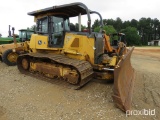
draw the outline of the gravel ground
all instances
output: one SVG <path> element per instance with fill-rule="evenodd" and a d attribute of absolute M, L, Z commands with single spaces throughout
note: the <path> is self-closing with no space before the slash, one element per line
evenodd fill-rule
<path fill-rule="evenodd" d="M 57 83 L 55 84 L 52 82 L 32 77 L 19 73 L 16 66 L 13 67 L 5 65 L 4 63 L 0 62 L 0 120 L 110 120 L 114 119 L 121 120 L 139 120 L 143 119 L 152 120 L 156 120 L 160 119 L 160 76 L 159 72 L 160 64 L 160 49 L 158 48 L 157 52 L 151 50 L 149 51 L 138 49 L 135 50 L 132 56 L 132 64 L 135 69 L 136 76 L 134 89 L 132 110 L 137 110 L 148 109 L 153 110 L 154 108 L 156 112 L 156 116 L 136 115 L 132 115 L 126 118 L 126 114 L 114 106 L 113 101 L 111 97 L 112 93 L 113 85 L 108 83 L 91 82 L 84 87 L 80 90 L 69 89 L 62 84 Z"/>

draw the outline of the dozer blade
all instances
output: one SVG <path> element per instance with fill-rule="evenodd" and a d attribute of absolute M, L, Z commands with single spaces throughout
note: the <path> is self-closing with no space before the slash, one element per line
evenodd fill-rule
<path fill-rule="evenodd" d="M 130 58 L 131 60 L 131 55 L 133 51 L 134 47 L 132 47 L 132 48 L 128 50 L 128 51 L 119 62 L 116 66 L 114 70 L 114 87 L 113 91 L 114 95 L 112 96 L 113 98 L 114 103 L 115 101 L 116 106 L 120 108 L 121 110 L 125 111 L 130 110 L 132 101 L 132 97 L 134 82 L 134 70 L 131 65 Z"/>

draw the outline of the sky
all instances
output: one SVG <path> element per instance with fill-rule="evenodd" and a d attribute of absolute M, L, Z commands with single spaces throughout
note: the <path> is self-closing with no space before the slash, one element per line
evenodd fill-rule
<path fill-rule="evenodd" d="M 149 18 L 147 17 L 149 17 L 153 19 L 156 18 L 160 20 L 160 13 L 159 15 L 160 7 L 160 0 L 78 0 L 80 1 L 74 0 L 3 0 L 0 5 L 0 33 L 2 34 L 2 38 L 8 36 L 8 26 L 11 25 L 11 27 L 15 27 L 15 33 L 18 34 L 18 30 L 21 29 L 25 29 L 28 27 L 30 27 L 35 24 L 34 21 L 34 17 L 32 16 L 27 15 L 28 12 L 30 12 L 41 9 L 58 5 L 66 4 L 76 2 L 81 2 L 83 3 L 91 10 L 99 12 L 102 16 L 103 19 L 111 19 L 111 18 L 115 20 L 119 16 L 123 21 L 135 19 L 138 20 L 143 17 Z M 91 15 L 91 21 L 93 25 L 95 19 L 98 19 L 98 16 L 93 15 L 92 17 Z M 84 19 L 82 20 L 82 24 L 86 26 L 87 21 L 84 16 Z M 75 19 L 76 23 L 78 20 L 76 21 Z"/>

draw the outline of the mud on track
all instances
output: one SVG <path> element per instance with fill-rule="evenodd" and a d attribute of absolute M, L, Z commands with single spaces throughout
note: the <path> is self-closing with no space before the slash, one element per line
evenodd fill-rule
<path fill-rule="evenodd" d="M 112 93 L 112 89 L 113 85 L 108 83 L 91 82 L 84 87 L 80 90 L 69 89 L 65 87 L 61 84 L 54 82 L 39 79 L 28 76 L 22 74 L 18 71 L 16 66 L 12 67 L 9 67 L 3 63 L 0 62 L 0 120 L 63 120 L 74 120 L 78 119 L 87 120 L 108 120 L 112 119 L 125 120 L 139 120 L 143 119 L 148 120 L 160 119 L 160 74 L 159 70 L 160 66 L 160 48 L 155 48 L 158 50 L 149 50 L 141 48 L 135 48 L 131 59 L 133 67 L 135 68 L 136 77 L 135 81 L 133 99 L 133 103 L 132 110 L 155 109 L 156 113 L 156 116 L 134 116 L 126 117 L 125 113 L 115 107 L 111 97 Z"/>

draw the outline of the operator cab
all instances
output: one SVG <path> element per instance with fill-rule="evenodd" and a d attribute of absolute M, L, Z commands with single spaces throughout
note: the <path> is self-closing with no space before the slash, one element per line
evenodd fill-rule
<path fill-rule="evenodd" d="M 45 35 L 49 35 L 49 46 L 52 47 L 63 47 L 65 33 L 66 31 L 70 31 L 69 23 L 69 19 L 64 17 L 54 16 L 46 16 L 48 17 L 41 18 L 37 20 L 37 33 Z"/>
<path fill-rule="evenodd" d="M 48 45 L 49 47 L 58 48 L 63 48 L 64 42 L 65 33 L 68 32 L 70 32 L 70 27 L 69 18 L 76 17 L 82 15 L 87 15 L 88 19 L 87 24 L 88 30 L 88 34 L 84 34 L 86 35 L 91 34 L 91 20 L 90 15 L 92 11 L 90 11 L 87 7 L 87 6 L 82 3 L 76 2 L 78 3 L 65 4 L 67 5 L 54 6 L 47 8 L 42 9 L 27 13 L 29 14 L 27 15 L 31 15 L 35 17 L 35 21 L 37 22 L 37 28 L 36 32 L 44 36 L 48 36 Z M 81 35 L 83 33 L 79 31 L 79 32 L 74 31 L 72 33 Z M 81 26 L 80 23 L 79 26 Z"/>
<path fill-rule="evenodd" d="M 126 44 L 125 34 L 123 33 L 113 33 L 115 34 L 111 34 L 111 43 L 112 47 L 117 48 L 119 43 L 120 42 L 124 42 L 122 43 Z"/>
<path fill-rule="evenodd" d="M 102 32 L 103 22 L 102 17 L 98 12 L 89 10 L 85 4 L 81 3 L 77 2 L 79 3 L 73 3 L 64 5 L 56 6 L 51 7 L 39 10 L 38 10 L 28 13 L 28 15 L 31 15 L 35 17 L 35 21 L 37 22 L 37 32 L 39 36 L 34 38 L 35 39 L 37 39 L 34 41 L 41 41 L 41 37 L 46 37 L 45 42 L 42 43 L 44 44 L 40 44 L 41 46 L 44 45 L 45 47 L 56 48 L 60 48 L 60 49 L 64 47 L 65 34 L 67 34 L 71 33 L 73 35 L 80 35 L 82 40 L 84 36 L 89 40 L 91 37 L 94 41 L 94 47 L 93 45 L 94 56 L 94 63 L 97 64 L 102 60 L 98 60 L 102 58 L 103 57 L 99 57 L 104 53 L 104 40 Z M 92 32 L 91 29 L 91 18 L 90 14 L 96 14 L 99 16 L 100 20 L 100 32 Z M 73 18 L 74 17 L 78 17 L 78 24 L 79 28 L 78 32 L 76 31 L 71 31 L 70 26 L 69 18 Z M 82 32 L 81 29 L 81 15 L 86 15 L 88 20 L 87 21 L 87 30 L 86 32 Z M 43 48 L 38 45 L 37 45 L 40 49 Z M 69 38 L 71 38 L 70 34 L 68 37 Z M 44 43 L 49 42 L 46 44 Z"/>
<path fill-rule="evenodd" d="M 22 29 L 20 30 L 19 31 L 19 37 L 21 42 L 28 41 L 30 40 L 32 34 L 34 34 L 34 32 L 35 31 L 26 29 Z"/>

